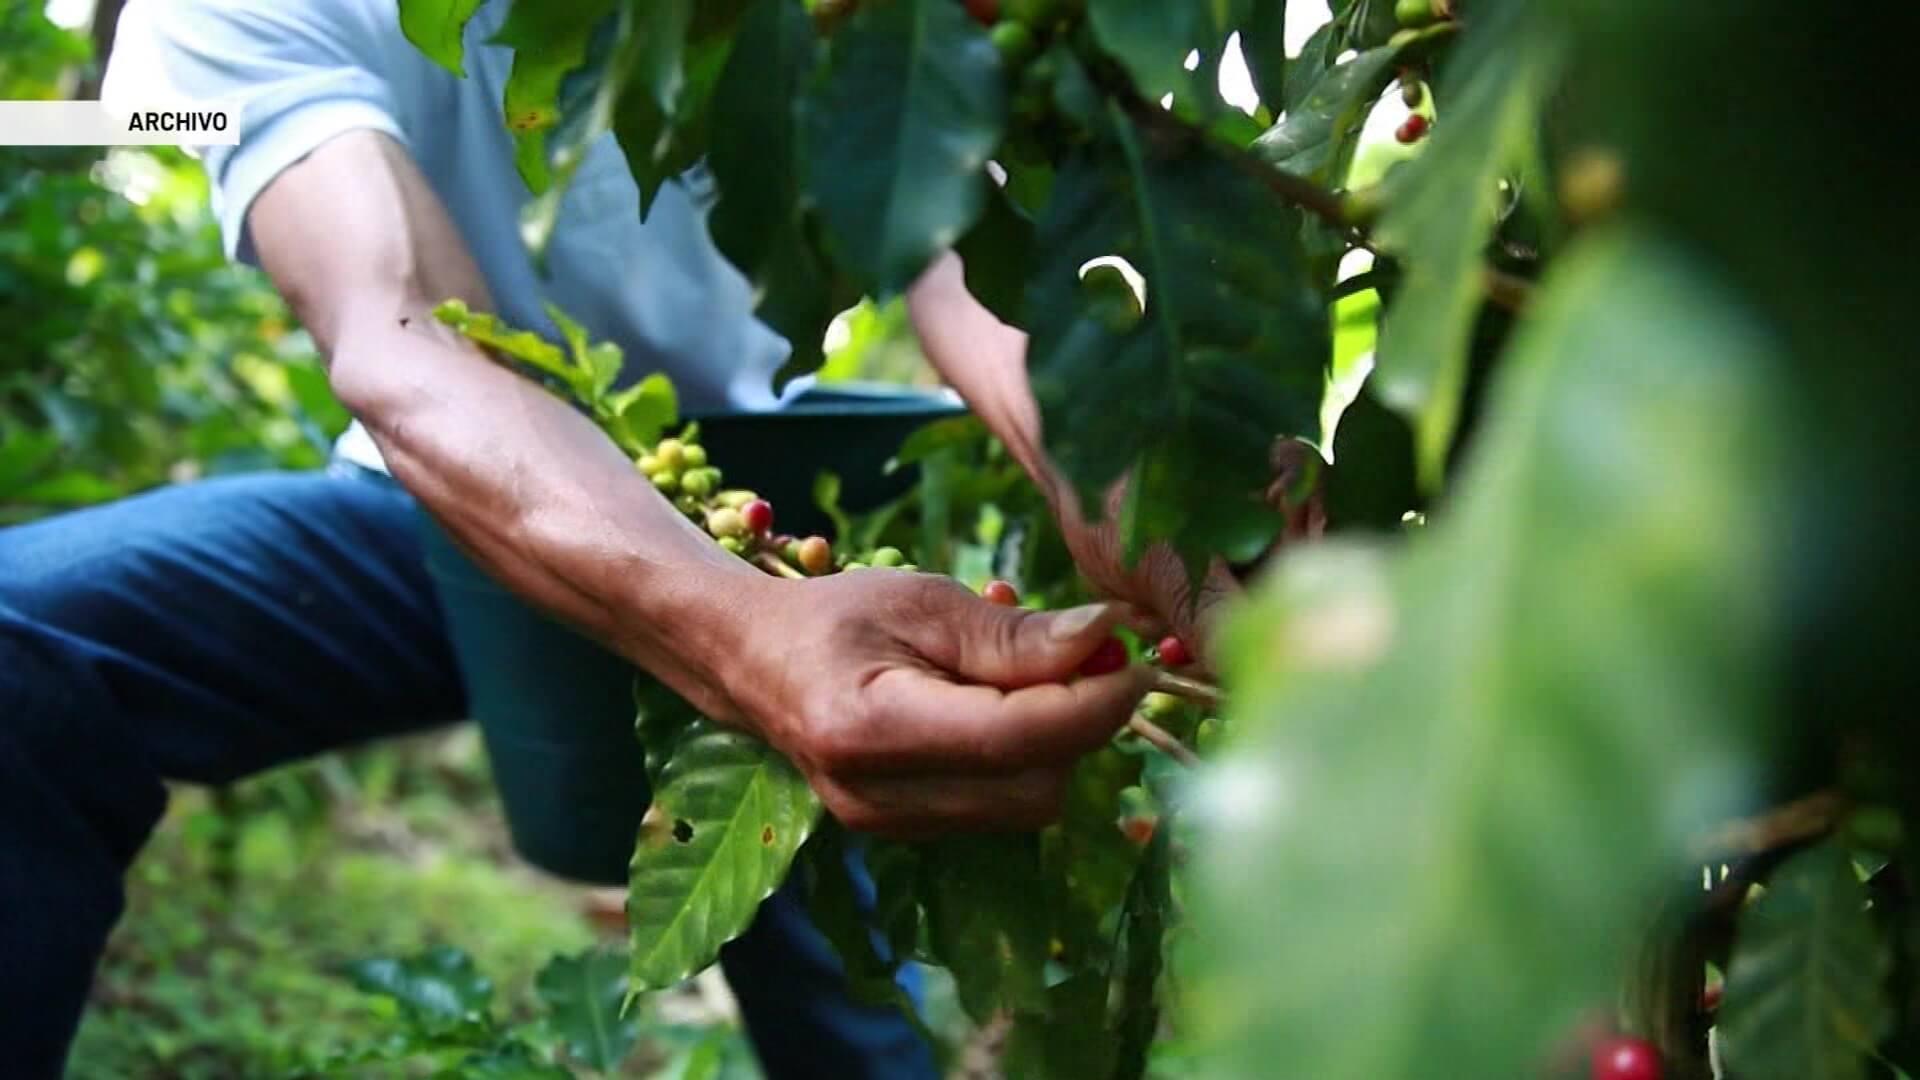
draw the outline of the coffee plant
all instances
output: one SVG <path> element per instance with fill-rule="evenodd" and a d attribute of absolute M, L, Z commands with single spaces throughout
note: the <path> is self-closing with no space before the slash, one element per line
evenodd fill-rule
<path fill-rule="evenodd" d="M 1918 749 L 1911 723 L 1914 501 L 1878 481 L 1915 455 L 1904 315 L 1916 203 L 1892 156 L 1909 79 L 1894 18 L 1869 6 L 1668 4 L 1659 0 L 1333 0 L 1325 23 L 1290 51 L 1285 0 L 576 0 L 514 5 L 498 38 L 517 51 L 502 107 L 541 225 L 588 141 L 613 133 L 648 201 L 690 167 L 711 175 L 713 239 L 755 287 L 760 317 L 795 344 L 785 377 L 817 366 L 827 322 L 861 296 L 892 298 L 951 248 L 981 303 L 1029 335 L 1028 368 L 1051 458 L 1096 515 L 1108 508 L 1131 556 L 1165 543 L 1195 573 L 1271 569 L 1231 619 L 1211 658 L 1232 700 L 1188 679 L 1168 685 L 1210 705 L 1151 698 L 1130 730 L 1081 764 L 1061 822 L 1037 834 L 866 846 L 879 903 L 863 914 L 834 867 L 847 844 L 790 766 L 752 740 L 648 696 L 640 718 L 657 797 L 633 856 L 631 990 L 648 991 L 697 971 L 792 869 L 862 994 L 894 999 L 893 965 L 915 959 L 950 967 L 970 1015 L 1008 1030 L 1001 1066 L 1015 1076 L 1844 1078 L 1899 1076 L 1920 1049 L 1920 923 L 1909 900 Z M 663 383 L 617 388 L 617 360 L 560 322 L 568 351 L 451 308 L 443 316 L 575 394 L 682 510 L 770 572 L 801 575 L 908 561 L 854 536 L 787 543 L 675 435 Z M 457 73 L 472 0 L 401 0 L 400 24 L 426 53 Z M 1266 558 L 1309 483 L 1328 537 Z M 1284 442 L 1307 446 L 1325 467 L 1271 499 Z M 910 443 L 993 452 L 963 423 Z M 1229 105 L 1215 88 L 1241 66 L 1257 100 Z M 931 545 L 906 544 L 924 572 L 955 570 Z M 1377 117 L 1394 138 L 1361 152 Z"/>

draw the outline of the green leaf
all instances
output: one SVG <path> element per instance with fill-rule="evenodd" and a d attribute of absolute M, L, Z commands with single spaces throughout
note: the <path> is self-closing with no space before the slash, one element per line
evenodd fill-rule
<path fill-rule="evenodd" d="M 1408 53 L 1452 33 L 1453 23 L 1442 23 L 1411 36 L 1399 45 L 1378 46 L 1326 70 L 1288 110 L 1283 118 L 1254 141 L 1252 150 L 1275 166 L 1330 187 L 1342 186 L 1358 145 L 1362 124 L 1375 102 L 1394 79 L 1396 68 Z"/>
<path fill-rule="evenodd" d="M 1440 481 L 1456 427 L 1468 369 L 1469 341 L 1484 292 L 1483 253 L 1496 222 L 1499 180 L 1532 139 L 1541 107 L 1555 80 L 1559 44 L 1521 14 L 1491 20 L 1468 39 L 1480 51 L 1459 57 L 1451 70 L 1465 75 L 1464 86 L 1443 80 L 1441 94 L 1453 103 L 1422 154 L 1394 175 L 1386 211 L 1375 233 L 1376 241 L 1403 258 L 1405 274 L 1381 329 L 1375 385 L 1383 401 L 1409 418 L 1415 429 L 1419 473 L 1424 487 L 1432 491 Z"/>
<path fill-rule="evenodd" d="M 656 372 L 611 395 L 608 400 L 609 412 L 620 430 L 623 445 L 634 447 L 646 446 L 658 441 L 662 434 L 678 421 L 677 394 L 669 378 L 663 373 Z"/>
<path fill-rule="evenodd" d="M 808 149 L 807 189 L 831 231 L 835 252 L 869 290 L 884 298 L 904 289 L 934 257 L 965 233 L 982 211 L 985 195 L 985 164 L 1001 137 L 1007 109 L 1000 58 L 984 30 L 953 0 L 896 0 L 885 5 L 864 5 L 834 37 L 824 73 L 802 99 Z"/>
<path fill-rule="evenodd" d="M 1158 989 L 1163 960 L 1163 940 L 1173 907 L 1169 864 L 1170 822 L 1161 822 L 1128 890 L 1122 916 L 1126 946 L 1126 955 L 1115 1022 L 1116 1048 L 1115 1080 L 1137 1080 L 1146 1074 L 1149 1050 L 1159 1025 L 1160 1009 Z"/>
<path fill-rule="evenodd" d="M 1538 1054 L 1616 990 L 1630 936 L 1698 830 L 1744 805 L 1769 733 L 1781 635 L 1769 597 L 1783 537 L 1772 512 L 1785 497 L 1776 357 L 1752 312 L 1734 305 L 1688 260 L 1641 234 L 1593 234 L 1545 282 L 1493 388 L 1487 419 L 1447 510 L 1387 555 L 1337 544 L 1297 553 L 1227 631 L 1224 646 L 1235 739 L 1193 799 L 1202 923 L 1219 931 L 1202 1008 L 1235 1038 L 1236 1069 L 1254 1073 L 1283 1054 L 1293 1072 L 1320 1080 L 1396 1080 L 1434 1075 L 1530 1076 Z"/>
<path fill-rule="evenodd" d="M 523 181 L 534 194 L 544 193 L 553 185 L 553 176 L 549 166 L 547 139 L 562 117 L 560 99 L 563 79 L 585 63 L 593 33 L 615 9 L 614 0 L 545 0 L 539 3 L 515 3 L 493 41 L 514 48 L 514 63 L 503 93 L 503 112 L 515 146 L 515 161 Z"/>
<path fill-rule="evenodd" d="M 809 16 L 800 6 L 780 0 L 758 0 L 741 30 L 714 91 L 713 110 L 727 121 L 713 130 L 708 164 L 718 189 L 718 200 L 708 221 L 716 246 L 751 281 L 760 281 L 762 268 L 798 220 L 799 170 L 798 120 L 795 106 L 804 76 L 812 70 L 817 43 Z"/>
<path fill-rule="evenodd" d="M 1124 66 L 1143 95 L 1150 99 L 1192 91 L 1195 83 L 1185 66 L 1188 55 L 1197 49 L 1204 55 L 1217 55 L 1229 31 L 1238 21 L 1239 0 L 1221 3 L 1171 2 L 1164 0 L 1087 0 L 1087 20 L 1097 42 Z"/>
<path fill-rule="evenodd" d="M 1201 138 L 1142 132 L 1116 117 L 1114 145 L 1100 144 L 1066 163 L 1035 239 L 1036 262 L 1028 282 L 1029 367 L 1050 455 L 1097 513 L 1100 494 L 1130 468 L 1142 488 L 1137 522 L 1146 538 L 1174 540 L 1192 566 L 1219 552 L 1239 560 L 1259 554 L 1280 524 L 1258 496 L 1268 482 L 1271 443 L 1284 434 L 1316 440 L 1330 346 L 1327 311 L 1311 283 L 1299 248 L 1299 213 L 1278 201 L 1254 175 Z M 1122 257 L 1145 278 L 1145 311 L 1135 320 L 1115 319 L 1080 282 L 1080 267 L 1106 255 Z"/>
<path fill-rule="evenodd" d="M 1008 1039 L 1001 1067 L 1005 1076 L 1034 1077 L 1050 1080 L 1113 1080 L 1116 1050 L 1107 1022 L 1110 979 L 1105 971 L 1086 971 L 1046 988 L 1044 1013 L 1018 1015 Z"/>
<path fill-rule="evenodd" d="M 491 312 L 472 312 L 464 302 L 456 299 L 443 302 L 434 309 L 435 318 L 474 342 L 556 379 L 577 392 L 584 386 L 579 374 L 568 361 L 565 353 L 557 346 L 531 331 L 514 329 Z"/>
<path fill-rule="evenodd" d="M 493 992 L 492 982 L 477 971 L 471 956 L 456 947 L 440 946 L 406 958 L 381 957 L 359 960 L 347 969 L 356 986 L 367 992 L 383 994 L 393 998 L 411 1020 L 432 1033 L 484 1027 L 491 1023 L 489 1009 Z"/>
<path fill-rule="evenodd" d="M 1044 894 L 1039 871 L 1037 838 L 1032 835 L 995 834 L 955 836 L 921 846 L 918 891 L 926 912 L 928 937 L 934 959 L 953 973 L 961 1004 L 976 1022 L 984 1023 L 1001 1009 L 1034 1010 L 1044 1008 L 1044 968 L 1049 955 L 1045 913 L 1033 900 Z"/>
<path fill-rule="evenodd" d="M 457 1068 L 436 1074 L 435 1080 L 566 1080 L 574 1075 L 562 1066 L 540 1061 L 534 1050 L 525 1043 L 516 1040 L 463 1058 Z"/>
<path fill-rule="evenodd" d="M 721 946 L 746 930 L 762 902 L 782 882 L 795 853 L 816 824 L 820 806 L 802 775 L 770 746 L 750 736 L 719 728 L 701 717 L 682 730 L 659 774 L 630 865 L 631 986 L 634 993 L 670 986 L 712 964 Z"/>
<path fill-rule="evenodd" d="M 1122 904 L 1141 858 L 1141 850 L 1121 833 L 1115 820 L 1120 791 L 1139 782 L 1140 758 L 1109 745 L 1080 759 L 1070 776 L 1060 821 L 1041 833 L 1043 871 L 1052 893 L 1053 937 L 1061 943 L 1063 963 L 1103 962 L 1111 951 L 1110 917 Z"/>
<path fill-rule="evenodd" d="M 659 0 L 632 8 L 631 28 L 614 69 L 618 74 L 612 126 L 640 192 L 641 214 L 646 216 L 660 187 L 689 169 L 708 151 L 710 102 L 731 47 L 730 37 L 691 42 L 688 37 L 693 17 L 693 0 Z"/>
<path fill-rule="evenodd" d="M 1883 986 L 1890 966 L 1889 951 L 1867 908 L 1865 892 L 1844 847 L 1830 841 L 1792 856 L 1773 873 L 1760 897 L 1741 912 L 1718 1023 L 1726 1066 L 1745 1080 L 1864 1080 L 1868 1058 L 1893 1017 Z"/>
<path fill-rule="evenodd" d="M 835 539 L 845 543 L 850 539 L 853 531 L 850 518 L 840 506 L 842 483 L 838 474 L 822 471 L 816 475 L 812 491 L 814 503 L 827 517 L 832 524 Z"/>
<path fill-rule="evenodd" d="M 846 973 L 848 992 L 858 1001 L 872 1006 L 896 1009 L 930 1047 L 940 1045 L 914 1007 L 913 1001 L 896 979 L 904 956 L 899 951 L 886 958 L 876 947 L 872 922 L 860 903 L 850 874 L 848 833 L 835 822 L 827 818 L 800 853 L 810 919 L 832 947 Z M 911 895 L 900 895 L 882 895 L 880 904 L 889 907 L 912 903 Z M 898 885 L 897 881 L 876 880 L 876 885 Z"/>
<path fill-rule="evenodd" d="M 403 35 L 430 59 L 457 76 L 464 77 L 463 62 L 463 34 L 466 25 L 484 0 L 399 0 L 399 18 Z"/>
<path fill-rule="evenodd" d="M 1304 42 L 1300 55 L 1287 65 L 1285 72 L 1283 109 L 1276 111 L 1283 112 L 1298 108 L 1312 91 L 1326 70 L 1332 66 L 1338 54 L 1335 46 L 1339 32 L 1339 24 L 1330 21 L 1322 26 Z"/>
<path fill-rule="evenodd" d="M 1285 43 L 1287 0 L 1252 0 L 1250 12 L 1241 28 L 1241 44 L 1242 52 L 1261 102 L 1275 115 L 1281 114 L 1286 107 L 1285 87 L 1288 68 Z"/>
<path fill-rule="evenodd" d="M 985 208 L 979 219 L 954 246 L 963 263 L 968 292 L 1003 322 L 1015 327 L 1025 326 L 1023 308 L 1025 272 L 1031 261 L 1035 225 L 1001 189 L 996 188 L 988 195 Z"/>
<path fill-rule="evenodd" d="M 857 303 L 861 295 L 848 279 L 836 272 L 814 242 L 814 221 L 806 220 L 777 234 L 777 243 L 761 268 L 761 293 L 755 308 L 756 317 L 787 340 L 792 351 L 773 379 L 776 391 L 784 388 L 793 378 L 816 371 L 824 363 L 824 336 L 836 315 Z"/>
<path fill-rule="evenodd" d="M 638 1036 L 640 1023 L 637 1011 L 622 1017 L 622 1006 L 626 991 L 627 957 L 611 949 L 595 949 L 568 956 L 556 956 L 536 975 L 535 990 L 548 1012 L 548 1021 L 563 1040 L 570 1057 L 596 1070 L 610 1070 L 629 1054 Z"/>

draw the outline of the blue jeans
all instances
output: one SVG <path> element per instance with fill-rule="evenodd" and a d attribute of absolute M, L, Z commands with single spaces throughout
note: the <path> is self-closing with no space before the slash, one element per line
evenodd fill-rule
<path fill-rule="evenodd" d="M 166 780 L 221 784 L 270 767 L 366 740 L 454 722 L 464 715 L 460 683 L 418 541 L 415 504 L 392 483 L 346 471 L 261 474 L 172 487 L 0 532 L 0 1063 L 7 1078 L 58 1076 L 106 937 L 124 906 L 122 876 L 163 812 Z M 849 1001 L 837 963 L 790 890 L 769 899 L 752 929 L 721 957 L 762 1063 L 773 1078 L 932 1077 L 930 1051 L 897 1014 Z"/>

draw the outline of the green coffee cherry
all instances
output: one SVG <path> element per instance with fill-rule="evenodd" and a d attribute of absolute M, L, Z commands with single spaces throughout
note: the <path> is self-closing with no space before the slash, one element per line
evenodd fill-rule
<path fill-rule="evenodd" d="M 1157 719 L 1177 713 L 1184 706 L 1182 700 L 1174 695 L 1156 691 L 1149 693 L 1141 700 L 1141 712 L 1150 719 Z"/>
<path fill-rule="evenodd" d="M 868 564 L 857 560 L 853 560 L 846 563 L 842 568 L 844 571 L 863 570 L 869 568 Z"/>
<path fill-rule="evenodd" d="M 678 491 L 680 478 L 676 472 L 663 469 L 652 474 L 650 478 L 656 489 L 665 494 L 672 494 Z"/>
<path fill-rule="evenodd" d="M 917 564 L 909 563 L 904 563 L 895 568 L 904 572 L 918 572 L 920 568 Z"/>
<path fill-rule="evenodd" d="M 636 467 L 641 474 L 650 478 L 662 471 L 662 467 L 657 457 L 651 454 L 644 454 L 636 460 Z"/>
<path fill-rule="evenodd" d="M 753 491 L 742 489 L 729 489 L 718 493 L 715 498 L 717 503 L 725 508 L 739 509 L 759 497 Z"/>
<path fill-rule="evenodd" d="M 685 454 L 685 446 L 680 439 L 668 438 L 660 441 L 655 448 L 654 455 L 663 468 L 677 473 L 686 465 Z"/>
<path fill-rule="evenodd" d="M 736 538 L 744 537 L 747 532 L 747 526 L 739 511 L 728 508 L 720 508 L 710 513 L 707 517 L 706 526 L 709 533 L 717 538 L 731 537 Z"/>
<path fill-rule="evenodd" d="M 1436 14 L 1432 0 L 1397 0 L 1394 8 L 1396 21 L 1403 27 L 1418 27 L 1427 25 L 1435 20 Z"/>
<path fill-rule="evenodd" d="M 799 567 L 804 566 L 801 554 L 802 548 L 802 541 L 798 539 L 789 540 L 783 547 L 781 553 L 784 560 L 790 564 Z"/>
<path fill-rule="evenodd" d="M 1010 64 L 1019 64 L 1031 57 L 1037 47 L 1032 29 L 1026 23 L 1010 19 L 1001 21 L 993 27 L 990 35 L 992 42 L 1004 61 Z"/>
<path fill-rule="evenodd" d="M 684 493 L 677 496 L 674 501 L 674 505 L 681 513 L 695 520 L 699 520 L 703 515 L 705 507 L 704 500 L 696 496 Z"/>
<path fill-rule="evenodd" d="M 723 536 L 718 539 L 719 546 L 730 553 L 736 555 L 745 555 L 745 546 L 741 540 L 732 536 Z"/>
<path fill-rule="evenodd" d="M 713 480 L 706 469 L 691 468 L 681 477 L 681 488 L 688 494 L 703 498 L 711 494 L 713 489 Z"/>
<path fill-rule="evenodd" d="M 885 546 L 874 551 L 870 558 L 871 565 L 876 567 L 891 568 L 900 566 L 906 561 L 903 554 L 897 547 Z"/>
<path fill-rule="evenodd" d="M 1023 23 L 1030 27 L 1042 27 L 1059 17 L 1063 12 L 1062 0 L 1004 0 L 1002 11 L 1005 18 Z"/>
<path fill-rule="evenodd" d="M 1196 729 L 1194 739 L 1196 751 L 1205 757 L 1218 748 L 1224 734 L 1224 727 L 1221 720 L 1211 717 L 1202 721 Z"/>
<path fill-rule="evenodd" d="M 698 444 L 685 444 L 682 453 L 686 468 L 705 468 L 709 462 L 706 449 Z"/>

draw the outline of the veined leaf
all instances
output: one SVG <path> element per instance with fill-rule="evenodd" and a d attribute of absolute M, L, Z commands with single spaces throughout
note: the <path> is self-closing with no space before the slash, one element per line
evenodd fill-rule
<path fill-rule="evenodd" d="M 1830 841 L 1792 856 L 1769 878 L 1765 892 L 1741 913 L 1719 1020 L 1724 1058 L 1730 1070 L 1746 1080 L 1863 1080 L 1869 1056 L 1893 1016 L 1883 986 L 1890 964 L 1889 952 L 1866 907 L 1866 895 L 1845 849 Z"/>
<path fill-rule="evenodd" d="M 934 257 L 960 237 L 980 214 L 985 196 L 985 163 L 1000 139 L 1007 111 L 1001 62 L 985 31 L 953 0 L 896 0 L 885 5 L 862 5 L 852 20 L 835 34 L 823 75 L 801 101 L 808 144 L 807 193 L 820 209 L 840 259 L 874 292 L 885 298 L 904 289 Z"/>
<path fill-rule="evenodd" d="M 1049 954 L 1045 913 L 1034 900 L 1045 894 L 1040 881 L 1037 838 L 1030 834 L 955 835 L 923 846 L 920 852 L 919 891 L 926 912 L 928 937 L 935 960 L 953 973 L 961 1003 L 971 1017 L 983 1023 L 1002 1009 L 1033 1010 L 1044 1008 L 1043 970 Z"/>
<path fill-rule="evenodd" d="M 712 964 L 721 946 L 746 930 L 763 900 L 780 885 L 796 852 L 816 824 L 820 805 L 800 773 L 764 741 L 719 728 L 702 717 L 683 729 L 659 770 L 652 803 L 642 824 L 630 867 L 631 988 L 634 993 L 669 986 Z"/>
<path fill-rule="evenodd" d="M 1087 20 L 1097 41 L 1125 67 L 1142 93 L 1150 99 L 1195 90 L 1186 65 L 1187 57 L 1196 50 L 1208 55 L 1217 55 L 1231 29 L 1240 22 L 1245 0 L 1227 0 L 1221 3 L 1169 2 L 1162 0 L 1087 0 Z"/>
<path fill-rule="evenodd" d="M 1768 588 L 1778 570 L 1771 510 L 1783 496 L 1776 356 L 1751 313 L 1730 303 L 1693 264 L 1644 235 L 1594 235 L 1549 277 L 1516 339 L 1453 502 L 1395 554 L 1328 545 L 1293 557 L 1226 636 L 1236 739 L 1190 806 L 1204 830 L 1200 887 L 1221 978 L 1205 989 L 1209 1012 L 1237 1036 L 1238 1068 L 1255 1074 L 1283 1053 L 1293 1072 L 1317 1080 L 1425 1080 L 1442 1061 L 1449 1076 L 1530 1076 L 1538 1055 L 1617 989 L 1627 939 L 1697 831 L 1750 798 L 1754 755 L 1771 728 L 1769 681 L 1781 642 Z"/>
<path fill-rule="evenodd" d="M 1328 186 L 1342 186 L 1359 141 L 1361 125 L 1375 102 L 1394 78 L 1396 66 L 1405 62 L 1404 56 L 1452 33 L 1452 23 L 1442 23 L 1414 34 L 1400 45 L 1380 45 L 1326 70 L 1308 86 L 1303 98 L 1292 105 L 1281 120 L 1252 143 L 1254 153 L 1276 166 Z"/>
<path fill-rule="evenodd" d="M 537 195 L 551 188 L 554 179 L 548 163 L 547 135 L 561 120 L 560 94 L 563 80 L 586 62 L 589 43 L 597 27 L 614 12 L 615 0 L 545 0 L 539 3 L 514 3 L 494 41 L 514 48 L 514 62 L 502 96 L 505 121 L 514 141 L 516 165 L 525 184 Z"/>
<path fill-rule="evenodd" d="M 457 76 L 464 77 L 463 59 L 464 55 L 463 35 L 466 26 L 484 0 L 400 0 L 399 7 L 400 26 L 405 37 L 429 58 Z"/>
<path fill-rule="evenodd" d="M 1252 0 L 1251 8 L 1241 30 L 1241 49 L 1250 74 L 1261 101 L 1274 115 L 1279 115 L 1286 107 L 1285 87 L 1288 65 L 1285 47 L 1287 0 Z"/>
<path fill-rule="evenodd" d="M 751 281 L 760 282 L 764 266 L 789 231 L 798 227 L 799 167 L 797 100 L 803 77 L 812 70 L 817 43 L 811 21 L 802 7 L 782 0 L 758 0 L 741 30 L 714 91 L 713 108 L 726 122 L 713 131 L 708 163 L 719 193 L 708 223 L 717 248 Z"/>
<path fill-rule="evenodd" d="M 624 955 L 612 950 L 600 949 L 554 958 L 536 975 L 535 990 L 548 1011 L 548 1021 L 563 1039 L 570 1057 L 596 1070 L 609 1070 L 629 1054 L 638 1036 L 640 1021 L 637 1011 L 621 1016 L 626 991 L 627 965 Z"/>
<path fill-rule="evenodd" d="M 1464 74 L 1464 85 L 1444 87 L 1451 106 L 1422 154 L 1394 175 L 1387 208 L 1374 236 L 1404 260 L 1405 274 L 1381 329 L 1374 380 L 1383 402 L 1407 416 L 1415 428 L 1419 475 L 1429 491 L 1438 486 L 1458 420 L 1466 380 L 1473 323 L 1485 293 L 1483 253 L 1496 222 L 1499 180 L 1534 135 L 1540 108 L 1556 76 L 1558 51 L 1541 21 L 1511 3 L 1489 10 L 1489 19 L 1465 40 L 1478 51 L 1458 57 L 1453 69 Z"/>
<path fill-rule="evenodd" d="M 476 343 L 495 350 L 504 356 L 561 381 L 585 400 L 586 383 L 581 373 L 572 366 L 562 349 L 532 331 L 514 329 L 492 312 L 474 312 L 462 301 L 456 299 L 443 302 L 434 309 L 436 319 Z"/>
<path fill-rule="evenodd" d="M 1096 514 L 1103 491 L 1129 469 L 1140 486 L 1136 538 L 1173 539 L 1192 566 L 1219 552 L 1236 561 L 1259 554 L 1280 526 L 1258 495 L 1270 480 L 1269 457 L 1274 439 L 1284 435 L 1316 439 L 1330 347 L 1328 316 L 1300 253 L 1298 212 L 1278 201 L 1258 179 L 1201 138 L 1144 132 L 1116 115 L 1113 140 L 1092 147 L 1064 166 L 1037 232 L 1026 300 L 1032 386 L 1042 412 L 1048 451 Z M 1136 319 L 1109 310 L 1080 281 L 1081 266 L 1109 255 L 1125 259 L 1145 280 L 1145 309 Z"/>

